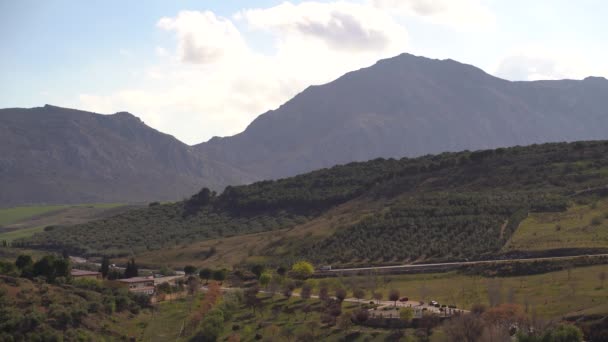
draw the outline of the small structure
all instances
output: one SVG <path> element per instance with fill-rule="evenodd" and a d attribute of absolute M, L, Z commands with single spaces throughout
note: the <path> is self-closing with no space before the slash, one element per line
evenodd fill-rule
<path fill-rule="evenodd" d="M 153 277 L 134 277 L 132 278 L 122 279 L 118 279 L 117 281 L 127 287 L 130 292 L 140 294 L 153 295 L 155 291 L 155 282 Z"/>
<path fill-rule="evenodd" d="M 185 280 L 185 276 L 178 275 L 174 276 L 154 277 L 154 282 L 155 286 L 157 286 L 164 283 L 168 283 L 169 285 L 174 286 L 181 280 Z"/>
<path fill-rule="evenodd" d="M 71 275 L 73 278 L 77 278 L 82 279 L 82 278 L 89 279 L 101 280 L 103 275 L 99 272 L 84 270 L 76 269 L 72 269 L 71 271 Z"/>

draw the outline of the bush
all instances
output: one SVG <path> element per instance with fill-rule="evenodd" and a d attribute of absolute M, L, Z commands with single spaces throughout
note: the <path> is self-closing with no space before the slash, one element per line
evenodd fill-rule
<path fill-rule="evenodd" d="M 597 226 L 602 224 L 603 220 L 603 217 L 599 216 L 595 216 L 597 217 L 592 218 L 591 223 L 591 225 Z"/>

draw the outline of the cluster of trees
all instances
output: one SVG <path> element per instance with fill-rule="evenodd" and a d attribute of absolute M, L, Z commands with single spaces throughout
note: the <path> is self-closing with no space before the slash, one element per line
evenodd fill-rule
<path fill-rule="evenodd" d="M 528 192 L 519 193 L 515 192 L 506 194 L 490 192 L 464 192 L 456 193 L 436 192 L 396 199 L 382 210 L 352 226 L 339 230 L 331 236 L 303 249 L 302 253 L 312 260 L 330 263 L 369 262 L 381 262 L 411 260 L 424 256 L 428 259 L 464 259 L 479 258 L 486 254 L 499 251 L 528 212 L 539 206 L 548 207 L 560 202 L 552 196 L 537 196 Z"/>
<path fill-rule="evenodd" d="M 69 278 L 69 263 L 61 257 L 46 256 L 36 261 L 27 256 L 19 256 L 15 263 L 0 263 L 0 341 L 77 341 L 96 340 L 102 337 L 111 338 L 122 337 L 121 332 L 111 329 L 111 317 L 114 313 L 127 312 L 134 315 L 150 305 L 148 297 L 131 294 L 124 288 L 105 288 L 96 280 L 73 279 Z"/>
<path fill-rule="evenodd" d="M 509 340 L 516 335 L 517 341 L 524 342 L 564 341 L 573 342 L 583 341 L 583 332 L 577 327 L 570 324 L 551 324 L 537 320 L 525 313 L 521 307 L 515 304 L 503 304 L 487 309 L 481 305 L 475 306 L 470 314 L 456 316 L 445 323 L 443 329 L 449 341 L 498 341 Z"/>
<path fill-rule="evenodd" d="M 60 227 L 17 241 L 13 245 L 71 251 L 81 254 L 122 256 L 201 240 L 287 228 L 307 221 L 346 201 L 362 197 L 369 201 L 395 201 L 389 213 L 379 212 L 373 218 L 353 227 L 350 242 L 358 242 L 360 249 L 340 254 L 342 260 L 357 258 L 369 259 L 367 253 L 372 252 L 371 259 L 400 259 L 423 255 L 464 257 L 495 251 L 515 227 L 516 218 L 509 219 L 518 212 L 520 218 L 530 211 L 553 211 L 566 209 L 570 196 L 582 190 L 605 188 L 605 175 L 608 169 L 608 141 L 546 144 L 472 152 L 446 153 L 409 159 L 381 159 L 338 166 L 280 180 L 259 182 L 249 185 L 228 187 L 219 196 L 206 188 L 185 201 L 176 203 L 156 205 L 122 214 L 115 217 L 81 225 Z M 340 248 L 341 239 L 349 236 L 337 235 L 318 245 Z M 398 242 L 377 252 L 377 247 L 390 240 L 395 235 Z M 372 237 L 383 236 L 377 242 L 363 243 L 366 234 Z M 509 218 L 506 234 L 500 234 L 499 229 Z M 437 195 L 446 191 L 464 196 Z M 467 237 L 483 234 L 473 242 Z M 338 254 L 323 256 L 325 260 Z M 412 198 L 400 204 L 402 198 Z"/>
<path fill-rule="evenodd" d="M 53 283 L 60 278 L 64 281 L 70 276 L 71 267 L 69 259 L 59 256 L 51 255 L 47 255 L 35 261 L 33 259 L 30 255 L 19 255 L 16 259 L 14 263 L 0 261 L 0 274 L 3 274 L 16 277 L 20 277 L 32 279 L 37 278 L 41 278 L 49 283 Z"/>

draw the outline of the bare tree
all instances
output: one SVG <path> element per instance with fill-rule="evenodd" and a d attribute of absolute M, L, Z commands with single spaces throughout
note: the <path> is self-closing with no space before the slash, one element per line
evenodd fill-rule
<path fill-rule="evenodd" d="M 483 320 L 477 315 L 470 315 L 460 315 L 451 319 L 445 324 L 443 329 L 446 335 L 448 341 L 461 342 L 477 342 L 483 332 L 484 326 Z"/>
<path fill-rule="evenodd" d="M 309 284 L 306 283 L 302 285 L 302 288 L 300 293 L 300 297 L 303 299 L 308 299 L 311 297 L 312 291 L 312 286 Z"/>
<path fill-rule="evenodd" d="M 394 307 L 396 307 L 396 301 L 399 300 L 400 296 L 400 294 L 399 290 L 395 289 L 391 289 L 389 292 L 389 300 L 394 302 Z"/>
<path fill-rule="evenodd" d="M 383 298 L 382 293 L 378 292 L 375 292 L 373 293 L 373 297 L 376 301 L 378 305 L 379 303 Z"/>
<path fill-rule="evenodd" d="M 357 288 L 353 290 L 353 296 L 358 300 L 359 304 L 360 304 L 361 299 L 365 297 L 365 290 L 361 288 Z"/>

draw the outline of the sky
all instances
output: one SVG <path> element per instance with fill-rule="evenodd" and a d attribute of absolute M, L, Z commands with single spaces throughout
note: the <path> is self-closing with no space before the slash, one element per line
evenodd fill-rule
<path fill-rule="evenodd" d="M 310 85 L 327 83 L 350 71 L 373 65 L 377 60 L 392 57 L 405 52 L 437 59 L 452 59 L 479 67 L 490 74 L 510 80 L 579 79 L 592 75 L 608 77 L 608 46 L 606 42 L 608 2 L 603 0 L 378 0 L 329 1 L 217 0 L 147 1 L 0 0 L 0 107 L 35 107 L 49 104 L 109 114 L 126 110 L 139 117 L 148 125 L 190 144 L 200 143 L 214 136 L 228 136 L 243 131 L 255 117 L 284 103 Z"/>

